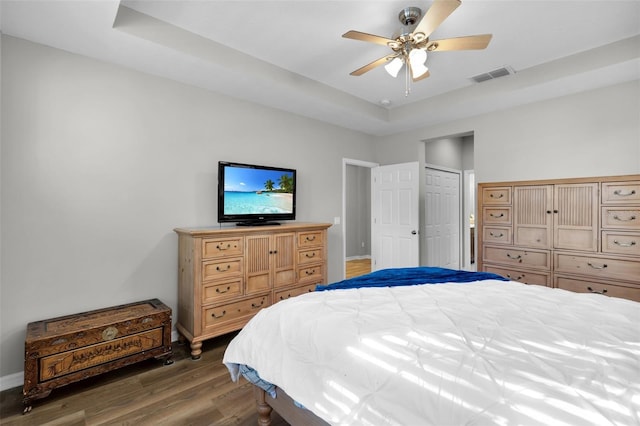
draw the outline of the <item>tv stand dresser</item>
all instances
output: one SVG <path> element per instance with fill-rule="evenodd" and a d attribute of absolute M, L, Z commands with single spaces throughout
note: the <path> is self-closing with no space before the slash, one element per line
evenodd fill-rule
<path fill-rule="evenodd" d="M 326 284 L 327 274 L 327 230 L 331 225 L 327 223 L 309 223 L 295 222 L 274 226 L 211 228 L 175 228 L 179 241 L 178 319 L 176 327 L 182 338 L 190 342 L 192 359 L 200 359 L 202 341 L 241 329 L 259 310 L 287 298 L 313 291 L 318 284 Z"/>

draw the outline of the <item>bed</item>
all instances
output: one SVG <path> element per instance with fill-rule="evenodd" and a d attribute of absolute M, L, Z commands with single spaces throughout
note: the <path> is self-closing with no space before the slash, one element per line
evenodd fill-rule
<path fill-rule="evenodd" d="M 494 274 L 453 271 L 440 268 L 404 268 L 377 272 L 354 280 L 347 280 L 276 304 L 259 312 L 229 344 L 223 359 L 234 381 L 243 376 L 255 384 L 259 424 L 269 425 L 272 407 L 292 425 L 561 425 L 640 425 L 640 303 L 596 294 L 585 294 L 509 281 Z"/>

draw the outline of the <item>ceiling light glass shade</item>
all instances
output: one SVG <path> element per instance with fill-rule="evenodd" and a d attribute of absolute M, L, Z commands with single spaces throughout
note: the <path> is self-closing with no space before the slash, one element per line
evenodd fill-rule
<path fill-rule="evenodd" d="M 395 78 L 398 74 L 401 68 L 402 68 L 403 62 L 398 56 L 391 61 L 389 63 L 385 65 L 385 69 L 389 74 L 390 75 Z"/>
<path fill-rule="evenodd" d="M 412 74 L 413 78 L 417 78 L 425 74 L 429 70 L 424 64 L 427 58 L 427 54 L 425 50 L 421 49 L 412 49 L 409 54 L 409 61 L 411 65 Z"/>

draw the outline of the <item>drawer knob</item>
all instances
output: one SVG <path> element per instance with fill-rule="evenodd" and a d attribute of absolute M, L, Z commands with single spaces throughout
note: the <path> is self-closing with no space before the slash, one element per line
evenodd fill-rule
<path fill-rule="evenodd" d="M 227 286 L 226 290 L 221 290 L 220 288 L 216 288 L 216 293 L 221 294 L 228 292 L 231 289 L 230 286 Z"/>
<path fill-rule="evenodd" d="M 492 233 L 494 232 L 490 232 L 490 236 L 497 238 L 501 238 L 505 235 L 503 233 L 497 234 Z"/>
<path fill-rule="evenodd" d="M 587 263 L 591 268 L 601 270 L 607 268 L 607 264 L 599 265 L 595 265 L 590 262 Z"/>
<path fill-rule="evenodd" d="M 490 213 L 490 216 L 496 218 L 500 218 L 504 217 L 504 213 L 500 213 L 499 215 L 496 215 L 492 213 Z"/>
<path fill-rule="evenodd" d="M 306 269 L 305 274 L 309 276 L 315 274 L 315 270 L 307 270 Z"/>
<path fill-rule="evenodd" d="M 315 240 L 316 236 L 314 235 L 312 236 L 308 236 L 304 239 L 306 239 L 306 241 L 310 242 Z"/>
<path fill-rule="evenodd" d="M 221 268 L 220 266 L 216 266 L 216 270 L 222 272 L 223 272 L 227 271 L 231 269 L 231 265 L 229 263 L 226 267 L 226 269 Z"/>
<path fill-rule="evenodd" d="M 307 253 L 304 255 L 308 258 L 312 258 L 315 257 L 315 252 L 311 253 Z"/>
<path fill-rule="evenodd" d="M 607 289 L 603 289 L 602 291 L 597 291 L 593 289 L 589 286 L 588 288 L 587 286 L 587 290 L 592 293 L 599 294 L 603 294 L 603 295 L 607 293 Z"/>
<path fill-rule="evenodd" d="M 619 242 L 618 240 L 614 240 L 614 244 L 615 244 L 621 247 L 631 247 L 636 245 L 636 242 L 634 241 L 632 241 L 628 243 Z"/>
<path fill-rule="evenodd" d="M 262 299 L 260 303 L 258 304 L 252 303 L 251 306 L 254 310 L 255 309 L 259 308 L 264 305 L 265 301 L 265 299 Z"/>
<path fill-rule="evenodd" d="M 624 192 L 621 190 L 615 190 L 614 193 L 614 195 L 619 196 L 631 196 L 636 194 L 636 190 L 632 190 L 628 192 Z"/>
<path fill-rule="evenodd" d="M 615 215 L 614 214 L 613 219 L 620 221 L 632 221 L 636 220 L 636 216 L 634 215 L 632 215 L 628 218 L 622 218 L 617 215 Z"/>
<path fill-rule="evenodd" d="M 227 250 L 231 248 L 231 244 L 229 243 L 227 243 L 226 246 L 224 245 L 219 244 L 215 247 L 219 250 Z"/>
<path fill-rule="evenodd" d="M 223 310 L 220 315 L 216 316 L 215 312 L 211 314 L 212 317 L 218 319 L 216 318 L 221 318 L 226 315 L 226 310 Z"/>
<path fill-rule="evenodd" d="M 490 194 L 490 198 L 497 198 L 499 199 L 504 197 L 504 194 L 501 193 L 498 195 L 497 196 L 492 193 Z"/>
<path fill-rule="evenodd" d="M 519 262 L 522 262 L 522 256 L 520 255 L 514 256 L 509 253 L 506 254 L 506 255 L 509 259 L 516 260 Z"/>

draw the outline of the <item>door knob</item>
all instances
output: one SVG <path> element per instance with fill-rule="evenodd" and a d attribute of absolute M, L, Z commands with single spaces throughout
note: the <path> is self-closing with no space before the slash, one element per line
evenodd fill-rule
<path fill-rule="evenodd" d="M 416 230 L 412 230 L 411 233 L 412 235 L 416 235 L 417 233 L 417 231 Z"/>

